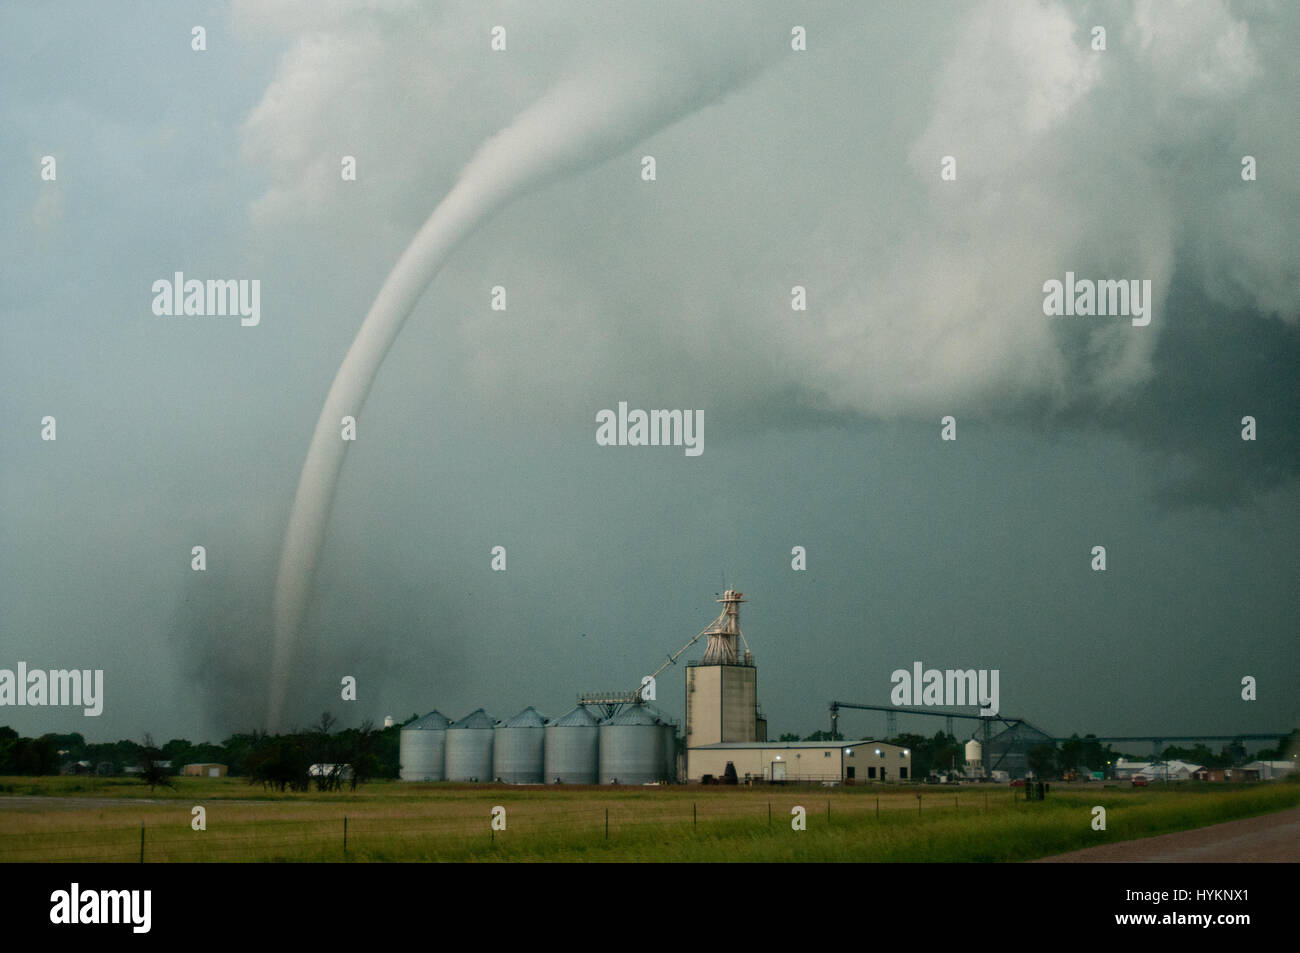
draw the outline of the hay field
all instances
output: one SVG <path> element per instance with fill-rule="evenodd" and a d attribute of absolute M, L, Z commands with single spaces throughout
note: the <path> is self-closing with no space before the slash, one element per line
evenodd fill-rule
<path fill-rule="evenodd" d="M 178 778 L 175 789 L 151 790 L 136 780 L 76 778 L 0 778 L 0 861 L 140 862 L 142 834 L 144 862 L 625 861 L 1020 861 L 1106 843 L 1196 827 L 1300 805 L 1300 783 L 1278 783 L 1236 787 L 1203 784 L 1141 789 L 1097 785 L 1055 786 L 1044 802 L 1024 802 L 1023 789 L 1004 786 L 803 788 L 587 787 L 370 783 L 357 792 L 276 793 L 237 779 Z M 1106 807 L 1106 831 L 1092 830 L 1093 806 Z M 792 830 L 792 807 L 805 808 L 806 830 Z M 505 808 L 505 830 L 491 830 L 492 809 Z M 192 829 L 195 806 L 205 809 L 206 830 Z"/>

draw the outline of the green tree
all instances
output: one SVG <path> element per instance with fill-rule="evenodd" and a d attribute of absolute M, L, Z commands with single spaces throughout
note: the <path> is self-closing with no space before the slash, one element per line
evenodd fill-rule
<path fill-rule="evenodd" d="M 53 734 L 49 735 L 57 750 L 66 753 L 61 756 L 64 760 L 78 761 L 85 758 L 86 746 L 84 737 L 79 733 L 74 732 L 69 734 Z"/>
<path fill-rule="evenodd" d="M 818 730 L 802 740 L 813 742 L 826 741 L 840 741 L 844 740 L 844 736 L 837 731 L 834 733 Z"/>
<path fill-rule="evenodd" d="M 1097 739 L 1095 735 L 1090 733 L 1083 738 L 1082 745 L 1082 766 L 1091 771 L 1104 770 L 1109 757 L 1108 749 Z"/>
<path fill-rule="evenodd" d="M 172 739 L 162 746 L 162 754 L 165 759 L 172 761 L 173 766 L 178 767 L 196 760 L 193 756 L 193 746 L 187 739 Z"/>
<path fill-rule="evenodd" d="M 1292 755 L 1300 752 L 1300 729 L 1296 729 L 1288 735 L 1279 738 L 1276 747 L 1258 749 L 1255 755 L 1255 759 L 1264 761 L 1285 760 L 1292 760 Z"/>
<path fill-rule="evenodd" d="M 17 774 L 16 748 L 20 737 L 17 731 L 7 726 L 0 726 L 0 775 Z"/>
<path fill-rule="evenodd" d="M 913 733 L 903 733 L 887 740 L 887 743 L 899 746 L 909 751 L 910 779 L 923 780 L 934 770 L 933 754 L 930 740 L 921 735 Z M 898 777 L 897 769 L 891 769 L 890 777 Z"/>
<path fill-rule="evenodd" d="M 250 784 L 260 782 L 264 787 L 282 791 L 287 790 L 306 791 L 310 782 L 309 769 L 312 762 L 301 737 L 293 735 L 264 736 L 259 739 L 256 746 L 245 758 L 244 762 Z"/>
<path fill-rule="evenodd" d="M 226 763 L 230 774 L 236 776 L 247 776 L 251 770 L 251 761 L 261 746 L 265 743 L 267 736 L 265 732 L 252 731 L 254 732 L 233 734 L 221 744 L 222 756 L 216 760 Z"/>
<path fill-rule="evenodd" d="M 1029 770 L 1033 773 L 1034 777 L 1039 779 L 1053 777 L 1056 773 L 1057 752 L 1055 746 L 1051 744 L 1043 743 L 1027 749 L 1026 756 Z"/>
<path fill-rule="evenodd" d="M 151 791 L 158 786 L 164 786 L 175 789 L 170 779 L 170 769 L 163 764 L 164 759 L 162 751 L 155 746 L 151 736 L 146 734 L 141 748 L 138 762 L 141 772 L 141 781 L 150 785 Z"/>
<path fill-rule="evenodd" d="M 59 768 L 59 760 L 58 749 L 51 735 L 47 735 L 34 739 L 20 737 L 15 741 L 13 749 L 14 773 L 23 775 L 36 776 L 57 775 Z"/>
<path fill-rule="evenodd" d="M 375 777 L 386 779 L 397 779 L 400 774 L 400 727 L 395 725 L 378 731 L 375 754 L 379 762 Z M 685 753 L 684 738 L 677 735 L 676 742 L 677 754 Z"/>
<path fill-rule="evenodd" d="M 1076 771 L 1084 760 L 1083 741 L 1075 732 L 1066 740 L 1061 743 L 1057 752 L 1056 763 L 1062 773 Z"/>
<path fill-rule="evenodd" d="M 342 733 L 345 737 L 338 753 L 346 758 L 346 763 L 351 765 L 351 789 L 355 791 L 357 787 L 374 777 L 382 770 L 382 764 L 379 754 L 381 739 L 381 732 L 375 730 L 372 721 L 366 720 L 359 728 Z"/>

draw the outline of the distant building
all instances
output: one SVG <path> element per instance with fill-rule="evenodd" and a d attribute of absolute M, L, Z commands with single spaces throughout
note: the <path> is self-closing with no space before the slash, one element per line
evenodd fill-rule
<path fill-rule="evenodd" d="M 216 763 L 192 763 L 184 765 L 181 772 L 183 776 L 214 777 L 212 778 L 226 777 L 228 773 L 227 765 Z"/>
<path fill-rule="evenodd" d="M 989 739 L 982 752 L 984 765 L 990 771 L 997 769 L 1005 771 L 1013 778 L 1023 778 L 1029 774 L 1028 751 L 1040 746 L 1055 748 L 1054 738 L 1026 721 L 1018 721 Z"/>
<path fill-rule="evenodd" d="M 339 780 L 350 781 L 353 776 L 353 770 L 351 764 L 329 764 L 323 763 L 311 765 L 308 770 L 309 777 L 314 778 L 336 776 Z"/>
<path fill-rule="evenodd" d="M 1291 761 L 1261 761 L 1257 760 L 1244 765 L 1240 768 L 1234 770 L 1234 780 L 1238 779 L 1237 772 L 1242 771 L 1246 780 L 1269 780 L 1283 777 L 1296 770 L 1296 764 Z"/>
<path fill-rule="evenodd" d="M 1197 771 L 1204 770 L 1203 766 L 1175 759 L 1166 761 L 1153 762 L 1142 765 L 1130 777 L 1137 778 L 1144 778 L 1149 781 L 1177 781 L 1190 780 Z"/>
<path fill-rule="evenodd" d="M 820 742 L 725 742 L 698 746 L 691 749 L 689 780 L 698 781 L 706 774 L 720 779 L 725 774 L 727 763 L 732 764 L 740 781 L 749 778 L 768 782 L 831 783 L 869 783 L 913 780 L 911 768 L 910 750 L 888 743 L 865 739 L 856 741 Z"/>
<path fill-rule="evenodd" d="M 1131 761 L 1125 759 L 1121 757 L 1114 763 L 1114 777 L 1117 779 L 1126 780 L 1130 779 L 1149 765 L 1149 762 Z"/>
<path fill-rule="evenodd" d="M 739 604 L 744 601 L 742 592 L 728 589 L 718 601 L 724 605 L 723 613 L 700 635 L 707 635 L 708 639 L 702 660 L 688 662 L 685 669 L 686 692 L 685 713 L 686 773 L 688 780 L 698 780 L 705 774 L 720 775 L 729 759 L 712 750 L 728 745 L 745 747 L 766 744 L 767 721 L 760 716 L 757 698 L 757 669 L 749 649 L 740 650 Z M 765 777 L 770 772 L 760 766 L 759 754 L 738 754 L 737 773 L 742 778 L 747 770 Z"/>

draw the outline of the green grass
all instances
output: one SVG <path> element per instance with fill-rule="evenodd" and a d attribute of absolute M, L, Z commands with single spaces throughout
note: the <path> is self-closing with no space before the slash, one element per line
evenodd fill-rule
<path fill-rule="evenodd" d="M 1055 787 L 1043 803 L 1014 799 L 1023 790 L 1004 787 L 912 788 L 574 788 L 372 783 L 357 792 L 281 794 L 235 779 L 178 778 L 175 790 L 150 788 L 136 780 L 71 778 L 0 778 L 0 861 L 139 861 L 141 824 L 145 826 L 145 861 L 907 861 L 1020 861 L 1106 843 L 1192 828 L 1300 805 L 1300 784 L 1208 785 L 1139 789 L 1094 785 Z M 495 805 L 507 808 L 507 830 L 493 834 L 488 821 Z M 790 809 L 797 804 L 807 809 L 807 830 L 792 831 Z M 207 809 L 207 831 L 191 830 L 191 807 Z M 1107 809 L 1107 831 L 1092 831 L 1092 807 Z M 4 794 L 51 796 L 54 801 L 4 803 Z M 343 850 L 343 818 L 347 815 L 348 851 Z"/>

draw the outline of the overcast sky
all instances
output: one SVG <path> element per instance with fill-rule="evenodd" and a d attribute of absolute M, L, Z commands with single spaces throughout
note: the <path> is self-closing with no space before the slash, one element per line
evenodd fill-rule
<path fill-rule="evenodd" d="M 104 714 L 64 708 L 0 708 L 0 720 L 27 734 L 212 739 L 266 724 L 273 584 L 300 470 L 326 392 L 388 270 L 482 144 L 553 89 L 658 88 L 671 71 L 676 121 L 511 202 L 456 249 L 420 301 L 381 368 L 346 456 L 295 666 L 289 710 L 304 725 L 328 708 L 347 725 L 420 711 L 563 714 L 581 691 L 631 688 L 716 616 L 723 586 L 738 588 L 770 735 L 827 728 L 829 700 L 888 704 L 891 671 L 912 666 L 999 669 L 1001 709 L 1054 733 L 1217 734 L 1291 729 L 1298 722 L 1300 241 L 1300 7 L 1281 3 L 972 3 L 963 5 L 763 4 L 247 0 L 230 4 L 4 4 L 0 19 L 0 571 L 0 667 L 104 669 Z M 236 315 L 155 316 L 152 283 L 180 271 L 188 278 L 259 280 L 260 324 L 244 328 Z M 1043 283 L 1078 278 L 1151 280 L 1151 319 L 1045 316 Z M 597 446 L 597 411 L 630 408 L 703 410 L 703 448 Z M 660 677 L 659 707 L 683 716 L 681 667 Z M 856 713 L 840 720 L 848 735 L 880 735 L 884 716 Z M 933 733 L 942 721 L 901 718 L 900 727 Z M 344 675 L 358 679 L 356 702 L 339 699 Z M 207 547 L 207 571 L 190 569 L 194 545 Z M 1258 701 L 1241 699 L 1245 675 L 1258 678 Z M 942 416 L 956 418 L 956 441 L 940 440 Z M 791 309 L 793 286 L 807 288 L 807 311 Z M 792 27 L 806 27 L 807 51 L 792 50 Z M 57 418 L 57 440 L 40 439 L 44 416 Z M 791 569 L 793 546 L 806 547 L 807 570 Z M 507 550 L 506 572 L 489 568 L 496 545 Z M 1244 415 L 1257 418 L 1257 440 L 1242 440 Z M 356 157 L 356 181 L 341 176 L 342 156 Z"/>

